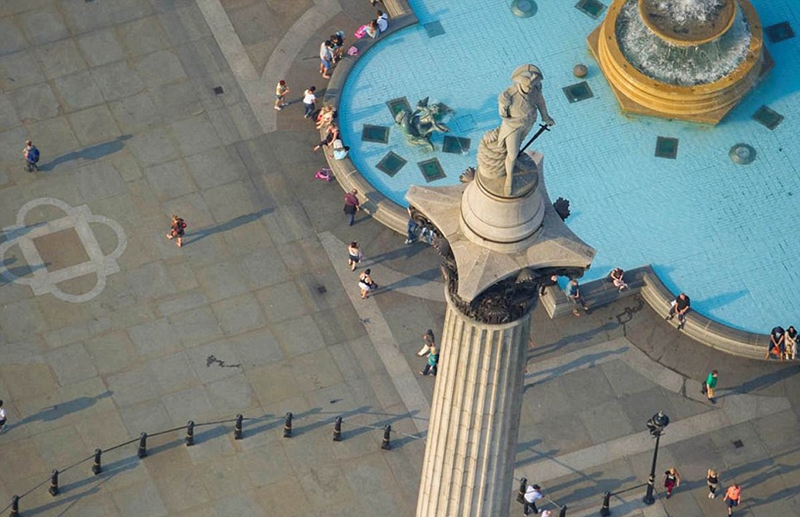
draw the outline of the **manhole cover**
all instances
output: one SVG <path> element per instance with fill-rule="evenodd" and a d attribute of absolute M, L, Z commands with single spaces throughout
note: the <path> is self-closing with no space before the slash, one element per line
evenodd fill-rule
<path fill-rule="evenodd" d="M 733 443 L 734 447 L 737 448 L 742 448 L 744 445 L 742 441 L 743 440 L 734 440 Z"/>
<path fill-rule="evenodd" d="M 214 91 L 215 95 L 219 95 L 225 92 L 221 86 L 218 86 L 213 88 L 213 93 Z"/>

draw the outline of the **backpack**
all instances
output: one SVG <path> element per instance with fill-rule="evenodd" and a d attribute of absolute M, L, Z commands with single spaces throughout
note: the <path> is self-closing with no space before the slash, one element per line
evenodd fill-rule
<path fill-rule="evenodd" d="M 29 148 L 28 155 L 28 160 L 33 163 L 38 163 L 40 156 L 39 150 L 34 146 L 32 146 L 30 150 Z"/>

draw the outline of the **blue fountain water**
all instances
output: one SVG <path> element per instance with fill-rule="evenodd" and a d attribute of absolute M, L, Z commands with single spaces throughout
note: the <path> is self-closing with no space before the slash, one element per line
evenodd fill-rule
<path fill-rule="evenodd" d="M 776 324 L 800 324 L 800 240 L 797 236 L 796 214 L 800 209 L 800 59 L 800 37 L 767 45 L 776 63 L 769 77 L 714 129 L 686 123 L 624 116 L 587 48 L 584 38 L 600 23 L 566 3 L 539 1 L 537 15 L 524 19 L 513 16 L 507 5 L 479 0 L 411 0 L 421 24 L 388 37 L 358 61 L 345 87 L 339 120 L 356 166 L 380 190 L 401 205 L 409 185 L 426 183 L 416 163 L 437 157 L 448 176 L 430 185 L 453 185 L 466 167 L 476 164 L 477 145 L 484 132 L 499 125 L 495 96 L 509 85 L 509 75 L 518 64 L 534 63 L 544 71 L 544 95 L 557 125 L 532 146 L 545 154 L 545 177 L 551 197 L 565 196 L 573 204 L 568 226 L 599 251 L 586 279 L 603 278 L 614 265 L 627 269 L 650 263 L 670 289 L 689 293 L 695 309 L 721 322 L 746 330 L 765 332 Z M 426 153 L 408 145 L 397 127 L 391 129 L 388 144 L 360 142 L 364 124 L 394 126 L 386 101 L 405 96 L 412 105 L 426 96 L 457 111 L 446 121 L 455 136 L 472 139 L 467 154 L 441 153 L 442 135 L 433 137 L 438 151 Z M 800 4 L 790 0 L 753 0 L 765 27 L 788 19 L 798 29 Z M 588 84 L 595 96 L 583 101 L 571 103 L 561 89 L 581 81 L 571 74 L 577 62 L 589 66 Z M 764 104 L 786 117 L 773 132 L 751 119 L 753 113 Z M 391 150 L 409 162 L 392 178 L 374 167 Z M 736 143 L 747 143 L 756 150 L 757 158 L 749 165 L 734 164 L 727 154 Z M 678 156 L 675 160 L 654 157 L 657 137 L 679 138 Z M 423 25 L 439 21 L 445 34 L 429 37 Z"/>

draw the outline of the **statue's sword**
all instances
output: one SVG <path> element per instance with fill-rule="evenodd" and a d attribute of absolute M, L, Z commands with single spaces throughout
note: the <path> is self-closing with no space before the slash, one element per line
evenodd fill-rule
<path fill-rule="evenodd" d="M 520 157 L 525 151 L 542 133 L 546 131 L 550 131 L 548 124 L 540 124 L 540 128 L 528 142 L 522 147 L 517 156 Z"/>

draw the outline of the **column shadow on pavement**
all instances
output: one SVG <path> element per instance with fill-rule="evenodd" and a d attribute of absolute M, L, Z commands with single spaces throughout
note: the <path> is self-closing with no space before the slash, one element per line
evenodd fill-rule
<path fill-rule="evenodd" d="M 39 166 L 39 171 L 51 171 L 56 167 L 62 164 L 79 159 L 94 160 L 116 153 L 124 148 L 124 142 L 132 138 L 132 135 L 127 134 L 119 137 L 111 141 L 84 148 L 79 150 L 62 155 L 50 161 Z"/>

